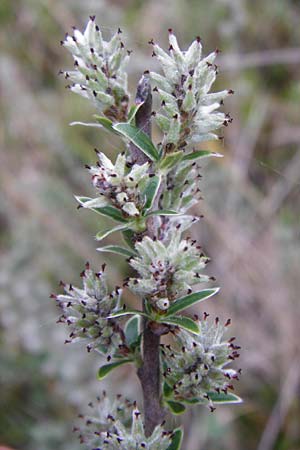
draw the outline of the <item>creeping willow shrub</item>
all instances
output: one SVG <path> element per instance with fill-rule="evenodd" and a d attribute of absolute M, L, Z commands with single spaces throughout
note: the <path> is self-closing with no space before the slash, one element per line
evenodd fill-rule
<path fill-rule="evenodd" d="M 84 342 L 88 351 L 95 351 L 107 360 L 99 369 L 98 378 L 102 379 L 114 369 L 127 363 L 135 364 L 144 389 L 150 389 L 149 402 L 156 396 L 161 410 L 157 417 L 183 413 L 188 405 L 203 404 L 213 411 L 218 403 L 238 403 L 241 399 L 232 393 L 234 380 L 238 378 L 240 372 L 227 366 L 240 355 L 233 339 L 223 338 L 230 320 L 223 324 L 217 319 L 211 321 L 205 312 L 202 319 L 184 315 L 183 311 L 215 295 L 219 289 L 209 287 L 199 290 L 200 284 L 215 280 L 204 272 L 209 259 L 203 252 L 200 246 L 185 232 L 200 219 L 187 212 L 201 200 L 199 184 L 201 176 L 199 162 L 202 158 L 222 156 L 216 153 L 198 149 L 198 143 L 218 139 L 217 131 L 232 120 L 219 109 L 232 90 L 210 92 L 218 71 L 215 62 L 217 51 L 203 57 L 201 40 L 197 38 L 185 52 L 181 50 L 173 31 L 169 30 L 169 50 L 165 51 L 151 39 L 153 53 L 162 69 L 160 73 L 146 71 L 139 84 L 135 103 L 130 101 L 126 69 L 131 53 L 124 47 L 120 29 L 106 42 L 92 15 L 83 33 L 74 28 L 73 36 L 67 34 L 62 44 L 72 55 L 75 69 L 63 72 L 70 90 L 90 101 L 96 110 L 94 125 L 120 137 L 120 151 L 114 162 L 98 149 L 95 166 L 87 166 L 96 197 L 76 196 L 79 206 L 111 219 L 111 228 L 101 230 L 95 235 L 98 242 L 114 232 L 122 233 L 125 245 L 109 245 L 98 248 L 99 252 L 111 252 L 125 257 L 132 270 L 132 275 L 124 280 L 123 287 L 107 288 L 105 264 L 95 271 L 87 264 L 81 275 L 82 287 L 61 283 L 64 292 L 58 295 L 52 294 L 62 312 L 59 321 L 68 324 L 70 332 L 67 342 Z M 114 401 L 105 394 L 92 404 L 93 414 L 83 418 L 84 426 L 76 427 L 81 441 L 90 449 L 180 449 L 183 431 L 179 428 L 170 431 L 157 418 L 145 395 L 143 414 L 138 409 L 136 403 L 117 397 Z M 140 298 L 140 308 L 134 311 L 123 304 L 122 289 L 129 289 Z M 161 129 L 161 143 L 152 143 L 149 124 L 150 119 Z M 151 112 L 151 89 L 158 100 L 158 109 Z M 153 368 L 149 362 L 149 343 L 147 339 L 157 343 L 152 347 Z M 167 333 L 170 337 L 160 345 L 159 336 Z M 158 390 L 152 387 L 158 382 Z"/>

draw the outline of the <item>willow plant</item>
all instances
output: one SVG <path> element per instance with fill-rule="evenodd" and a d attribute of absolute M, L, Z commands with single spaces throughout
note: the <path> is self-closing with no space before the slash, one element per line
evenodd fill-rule
<path fill-rule="evenodd" d="M 219 110 L 225 98 L 234 92 L 230 90 L 210 93 L 218 71 L 215 62 L 217 50 L 203 58 L 201 40 L 197 37 L 186 51 L 181 51 L 173 31 L 169 30 L 169 48 L 166 52 L 152 40 L 153 52 L 161 67 L 162 73 L 145 71 L 138 85 L 135 100 L 130 107 L 126 68 L 132 53 L 125 49 L 120 28 L 108 42 L 104 38 L 92 15 L 83 33 L 76 29 L 61 42 L 74 58 L 74 70 L 62 72 L 70 90 L 88 99 L 95 109 L 93 125 L 120 138 L 120 152 L 113 162 L 101 151 L 96 150 L 97 160 L 94 166 L 87 166 L 96 197 L 76 196 L 78 206 L 111 219 L 113 225 L 96 233 L 96 240 L 100 242 L 113 233 L 121 233 L 125 245 L 102 245 L 97 251 L 114 253 L 126 258 L 133 275 L 124 280 L 123 286 L 109 290 L 107 286 L 105 264 L 95 271 L 87 264 L 81 274 L 83 288 L 78 288 L 70 284 L 61 283 L 64 293 L 58 295 L 52 294 L 62 311 L 59 321 L 67 324 L 71 331 L 67 342 L 85 342 L 88 351 L 94 351 L 102 356 L 102 363 L 97 376 L 101 381 L 115 369 L 126 364 L 135 365 L 143 394 L 142 414 L 136 403 L 117 396 L 114 400 L 104 394 L 92 404 L 94 413 L 88 417 L 83 417 L 84 425 L 75 428 L 82 442 L 90 449 L 130 449 L 175 450 L 181 447 L 183 432 L 181 428 L 166 430 L 169 414 L 178 415 L 193 405 L 206 405 L 212 412 L 219 403 L 239 403 L 241 399 L 231 392 L 234 388 L 232 382 L 239 377 L 239 372 L 227 366 L 240 355 L 233 339 L 224 339 L 223 335 L 231 320 L 223 324 L 218 318 L 212 321 L 205 312 L 201 318 L 187 316 L 184 311 L 216 295 L 220 288 L 210 287 L 198 290 L 200 284 L 214 281 L 213 277 L 203 273 L 209 260 L 200 247 L 186 232 L 200 218 L 187 212 L 201 200 L 199 160 L 222 155 L 198 148 L 199 143 L 219 139 L 216 132 L 231 121 L 230 116 Z M 140 299 L 140 308 L 132 309 L 124 304 L 122 294 L 125 288 L 131 291 Z M 161 132 L 161 142 L 155 144 L 151 138 L 151 122 L 156 123 Z M 152 91 L 158 100 L 157 111 L 152 111 Z"/>

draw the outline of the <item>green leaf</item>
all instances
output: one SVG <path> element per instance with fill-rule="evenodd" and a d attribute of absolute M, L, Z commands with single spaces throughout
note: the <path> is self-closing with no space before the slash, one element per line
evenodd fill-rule
<path fill-rule="evenodd" d="M 115 362 L 103 365 L 99 370 L 98 373 L 98 380 L 102 380 L 113 370 L 118 367 L 131 362 L 133 361 L 130 359 L 122 359 L 122 360 Z"/>
<path fill-rule="evenodd" d="M 112 206 L 106 206 L 97 208 L 92 207 L 92 208 L 89 207 L 87 208 L 101 215 L 103 215 L 109 217 L 115 221 L 126 223 L 128 222 L 128 219 L 124 218 L 122 212 L 118 209 Z M 75 198 L 81 206 L 85 207 L 84 206 L 88 201 L 93 200 L 89 197 L 79 196 L 75 196 Z"/>
<path fill-rule="evenodd" d="M 96 237 L 95 237 L 97 241 L 101 241 L 102 240 L 111 234 L 117 231 L 121 231 L 128 228 L 128 225 L 118 225 L 114 227 L 111 227 L 108 229 L 100 231 L 96 234 Z"/>
<path fill-rule="evenodd" d="M 138 315 L 148 317 L 148 315 L 142 311 L 137 310 L 133 309 L 122 309 L 118 311 L 116 311 L 107 317 L 107 319 L 121 317 L 129 315 Z"/>
<path fill-rule="evenodd" d="M 168 401 L 166 402 L 169 408 L 174 415 L 179 415 L 184 413 L 186 409 L 186 407 L 182 404 L 178 402 L 172 401 Z"/>
<path fill-rule="evenodd" d="M 174 430 L 172 438 L 172 442 L 168 448 L 166 449 L 169 450 L 180 450 L 183 438 L 183 430 L 180 428 L 178 428 Z"/>
<path fill-rule="evenodd" d="M 135 252 L 135 248 L 133 239 L 134 237 L 134 232 L 132 230 L 128 229 L 129 230 L 125 230 L 122 232 L 123 238 L 124 240 L 131 249 Z"/>
<path fill-rule="evenodd" d="M 159 321 L 162 323 L 177 326 L 186 330 L 194 334 L 199 335 L 200 331 L 199 325 L 193 320 L 189 318 L 184 316 L 181 316 L 163 317 L 163 315 Z"/>
<path fill-rule="evenodd" d="M 215 403 L 221 403 L 225 404 L 236 403 L 242 403 L 243 401 L 241 398 L 234 394 L 230 393 L 227 394 L 223 393 L 218 394 L 217 392 L 208 392 L 207 394 L 211 400 Z"/>
<path fill-rule="evenodd" d="M 194 305 L 199 302 L 203 301 L 211 297 L 219 292 L 220 288 L 210 288 L 212 289 L 207 289 L 197 292 L 193 293 L 189 295 L 176 300 L 176 301 L 172 302 L 170 306 L 167 311 L 167 317 L 172 316 L 177 313 L 189 307 Z"/>
<path fill-rule="evenodd" d="M 185 398 L 181 400 L 183 401 L 182 402 L 189 405 L 199 404 L 199 403 L 203 404 L 208 402 L 203 400 L 205 399 L 194 398 L 190 399 Z"/>
<path fill-rule="evenodd" d="M 140 334 L 140 328 L 141 318 L 139 315 L 135 315 L 127 321 L 124 331 L 126 339 L 126 343 L 130 346 L 138 341 Z"/>
<path fill-rule="evenodd" d="M 211 392 L 206 392 L 209 397 L 209 398 L 213 403 L 224 404 L 242 403 L 243 401 L 241 398 L 234 394 L 229 393 L 229 394 L 222 393 L 218 394 L 218 393 L 213 391 Z M 194 398 L 190 399 L 183 399 L 182 401 L 187 404 L 207 404 L 208 400 L 207 399 L 199 398 Z"/>
<path fill-rule="evenodd" d="M 133 250 L 125 248 L 121 246 L 115 245 L 108 245 L 108 246 L 97 248 L 97 251 L 102 252 L 108 252 L 118 254 L 127 257 L 127 258 L 135 255 L 136 254 Z"/>
<path fill-rule="evenodd" d="M 99 116 L 95 114 L 94 116 L 97 122 L 101 124 L 106 130 L 112 132 L 112 133 L 116 133 L 114 129 L 113 128 L 113 122 L 109 119 L 107 117 Z"/>
<path fill-rule="evenodd" d="M 107 207 L 96 208 L 98 213 L 99 210 L 99 214 L 105 215 L 105 216 L 109 217 L 115 221 L 116 221 L 125 223 L 129 221 L 123 217 L 123 213 L 118 209 L 112 206 L 105 206 Z"/>
<path fill-rule="evenodd" d="M 136 127 L 128 123 L 118 123 L 113 126 L 113 129 L 120 133 L 132 142 L 144 153 L 153 161 L 159 161 L 159 154 L 157 149 L 154 145 L 150 139 L 143 131 Z"/>
<path fill-rule="evenodd" d="M 159 169 L 162 171 L 168 171 L 171 169 L 181 161 L 183 157 L 183 151 L 177 151 L 179 152 L 170 153 L 165 156 L 160 162 L 159 165 Z"/>
<path fill-rule="evenodd" d="M 148 183 L 143 193 L 146 199 L 144 207 L 144 210 L 147 210 L 151 208 L 159 188 L 160 184 L 160 177 L 156 176 L 150 178 Z"/>
<path fill-rule="evenodd" d="M 158 210 L 152 211 L 146 214 L 147 218 L 149 216 L 158 216 L 163 215 L 167 216 L 172 215 L 182 215 L 182 213 L 180 213 L 174 210 L 162 209 L 160 210 Z"/>
<path fill-rule="evenodd" d="M 130 108 L 130 110 L 128 114 L 128 123 L 133 124 L 135 117 L 136 114 L 139 109 L 144 103 L 145 102 L 141 102 L 141 103 L 134 105 Z"/>
<path fill-rule="evenodd" d="M 164 398 L 170 398 L 172 396 L 173 390 L 171 386 L 170 386 L 165 382 L 164 381 L 163 388 L 163 394 Z"/>
<path fill-rule="evenodd" d="M 108 349 L 107 346 L 99 344 L 97 346 L 97 350 L 104 355 L 106 355 L 108 353 Z"/>
<path fill-rule="evenodd" d="M 195 151 L 191 153 L 184 155 L 182 159 L 184 161 L 191 161 L 197 159 L 208 157 L 223 157 L 223 155 L 218 153 L 205 150 L 198 150 L 200 151 Z"/>

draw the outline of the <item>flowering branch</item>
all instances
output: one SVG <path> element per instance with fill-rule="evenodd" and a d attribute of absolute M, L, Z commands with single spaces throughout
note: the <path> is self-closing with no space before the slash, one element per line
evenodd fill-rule
<path fill-rule="evenodd" d="M 229 319 L 223 326 L 218 318 L 211 322 L 205 312 L 202 320 L 182 314 L 185 310 L 217 294 L 220 288 L 198 289 L 197 285 L 216 280 L 203 272 L 209 260 L 195 240 L 182 234 L 200 219 L 188 214 L 188 210 L 202 199 L 199 184 L 201 177 L 198 160 L 222 155 L 193 147 L 200 142 L 218 139 L 217 130 L 231 122 L 230 116 L 218 110 L 232 90 L 210 93 L 218 69 L 214 63 L 218 50 L 203 58 L 201 41 L 197 37 L 186 52 L 181 50 L 173 31 L 169 30 L 169 52 L 164 51 L 152 39 L 153 54 L 161 65 L 164 75 L 146 71 L 139 82 L 134 105 L 129 108 L 129 97 L 125 67 L 131 54 L 125 50 L 120 30 L 107 42 L 103 37 L 92 15 L 83 34 L 75 28 L 73 36 L 67 35 L 62 43 L 73 55 L 75 70 L 63 72 L 71 90 L 92 102 L 98 112 L 94 125 L 117 135 L 124 141 L 125 147 L 113 163 L 103 152 L 96 151 L 98 160 L 95 166 L 87 166 L 96 192 L 96 198 L 76 196 L 79 206 L 114 220 L 114 225 L 95 234 L 99 242 L 114 232 L 122 232 L 125 244 L 102 246 L 96 250 L 124 255 L 136 274 L 124 280 L 123 287 L 130 290 L 140 298 L 140 309 L 134 310 L 122 305 L 122 289 L 118 286 L 111 292 L 107 290 L 105 264 L 99 272 L 93 272 L 88 264 L 82 273 L 83 289 L 61 283 L 65 293 L 52 296 L 63 311 L 59 321 L 70 325 L 71 331 L 68 342 L 81 340 L 86 342 L 88 351 L 95 350 L 107 360 L 99 369 L 98 376 L 100 381 L 117 367 L 128 363 L 135 364 L 142 388 L 144 401 L 143 416 L 134 402 L 109 401 L 106 396 L 99 399 L 98 417 L 85 418 L 87 430 L 76 428 L 82 441 L 91 449 L 100 448 L 131 450 L 138 448 L 176 450 L 180 449 L 183 432 L 181 428 L 171 431 L 164 431 L 162 421 L 168 411 L 176 415 L 184 412 L 188 405 L 204 404 L 213 412 L 217 403 L 238 403 L 242 400 L 231 392 L 240 372 L 226 366 L 238 357 L 240 347 L 234 343 L 235 339 L 223 340 L 223 335 L 230 323 Z M 162 132 L 162 143 L 151 142 L 151 122 L 152 117 Z M 159 98 L 160 106 L 157 111 L 152 111 L 151 88 Z M 160 344 L 160 337 L 169 333 L 173 341 L 173 345 Z"/>

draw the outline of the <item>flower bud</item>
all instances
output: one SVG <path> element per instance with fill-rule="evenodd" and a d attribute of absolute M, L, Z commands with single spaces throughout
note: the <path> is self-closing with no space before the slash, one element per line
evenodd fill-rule
<path fill-rule="evenodd" d="M 93 349 L 101 353 L 114 353 L 118 348 L 122 341 L 120 334 L 116 330 L 116 322 L 111 319 L 106 319 L 109 315 L 120 307 L 120 302 L 121 290 L 115 291 L 109 294 L 107 289 L 104 272 L 95 273 L 87 267 L 81 274 L 83 281 L 83 290 L 70 285 L 64 285 L 64 294 L 56 296 L 57 305 L 62 309 L 63 313 L 58 322 L 67 324 L 71 329 L 70 338 L 70 342 L 79 340 L 85 342 L 89 351 Z"/>
<path fill-rule="evenodd" d="M 93 449 L 122 450 L 134 450 L 138 449 L 159 450 L 167 450 L 172 442 L 172 432 L 165 431 L 162 425 L 158 425 L 150 436 L 146 437 L 144 430 L 143 417 L 135 404 L 123 399 L 119 395 L 114 401 L 105 395 L 97 399 L 97 402 L 89 404 L 93 414 L 86 415 L 80 415 L 83 425 L 75 428 L 74 430 L 78 435 L 79 439 Z"/>
<path fill-rule="evenodd" d="M 123 121 L 127 120 L 127 110 L 129 99 L 129 95 L 127 87 L 127 75 L 125 70 L 129 57 L 128 53 L 125 49 L 118 32 L 107 42 L 103 40 L 101 32 L 95 21 L 93 16 L 88 23 L 83 33 L 76 29 L 74 31 L 74 36 L 67 35 L 62 44 L 73 56 L 75 63 L 75 71 L 69 72 L 65 72 L 65 77 L 70 79 L 73 84 L 70 90 L 90 100 L 99 111 L 114 121 Z"/>
<path fill-rule="evenodd" d="M 176 345 L 175 349 L 168 346 L 163 346 L 163 365 L 169 369 L 165 379 L 168 385 L 174 388 L 172 395 L 173 399 L 178 401 L 183 400 L 193 400 L 198 399 L 199 402 L 212 406 L 212 401 L 209 396 L 210 393 L 222 392 L 227 394 L 227 390 L 232 388 L 231 384 L 233 379 L 238 379 L 238 372 L 227 367 L 230 361 L 238 356 L 234 352 L 229 341 L 222 341 L 225 328 L 218 320 L 211 322 L 207 319 L 200 321 L 200 334 L 196 336 L 182 330 L 175 335 Z"/>
<path fill-rule="evenodd" d="M 200 38 L 196 38 L 187 51 L 181 51 L 173 31 L 169 29 L 169 54 L 154 43 L 154 53 L 163 69 L 164 75 L 159 75 L 152 71 L 150 74 L 161 102 L 161 110 L 169 125 L 157 114 L 154 119 L 164 134 L 163 145 L 166 152 L 169 142 L 181 149 L 193 143 L 217 139 L 215 131 L 224 125 L 225 114 L 220 112 L 216 114 L 205 107 L 213 105 L 213 110 L 218 109 L 229 91 L 210 94 L 210 89 L 216 78 L 216 67 L 213 63 L 218 52 L 214 52 L 202 59 L 202 47 Z M 176 113 L 178 117 L 178 130 L 174 133 L 174 122 L 173 117 Z M 188 134 L 184 131 L 188 129 Z"/>

